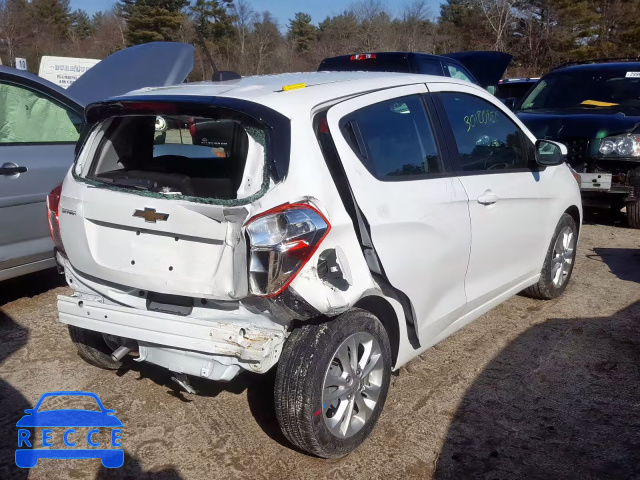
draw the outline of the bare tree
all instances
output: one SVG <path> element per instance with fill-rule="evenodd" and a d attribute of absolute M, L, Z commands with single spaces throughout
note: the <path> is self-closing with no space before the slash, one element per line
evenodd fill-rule
<path fill-rule="evenodd" d="M 415 0 L 411 3 L 406 5 L 403 12 L 401 20 L 396 22 L 401 43 L 401 48 L 410 51 L 434 52 L 435 30 L 435 24 L 431 21 L 432 13 L 426 0 Z"/>
<path fill-rule="evenodd" d="M 477 2 L 481 10 L 488 25 L 494 36 L 494 42 L 492 46 L 494 50 L 504 51 L 506 48 L 506 40 L 508 28 L 513 20 L 513 10 L 516 0 L 472 0 Z"/>
<path fill-rule="evenodd" d="M 29 29 L 24 27 L 28 22 L 27 2 L 11 0 L 0 0 L 0 47 L 4 51 L 8 66 L 15 66 L 15 59 L 16 55 L 20 55 L 20 49 L 27 46 L 30 33 Z"/>
<path fill-rule="evenodd" d="M 257 22 L 258 16 L 247 0 L 239 0 L 233 3 L 233 7 L 232 14 L 234 18 L 234 25 L 237 31 L 239 56 L 240 58 L 240 70 L 244 71 L 244 62 L 246 51 L 247 40 L 253 24 Z"/>

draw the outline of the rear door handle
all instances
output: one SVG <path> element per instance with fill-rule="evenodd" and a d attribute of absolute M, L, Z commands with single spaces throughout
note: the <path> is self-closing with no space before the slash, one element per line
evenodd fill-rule
<path fill-rule="evenodd" d="M 477 198 L 478 203 L 485 205 L 490 205 L 494 204 L 498 202 L 499 198 L 495 193 L 490 190 L 486 190 L 482 195 Z"/>
<path fill-rule="evenodd" d="M 0 167 L 0 175 L 13 175 L 27 172 L 27 168 L 26 167 L 18 166 L 15 166 L 11 167 Z"/>

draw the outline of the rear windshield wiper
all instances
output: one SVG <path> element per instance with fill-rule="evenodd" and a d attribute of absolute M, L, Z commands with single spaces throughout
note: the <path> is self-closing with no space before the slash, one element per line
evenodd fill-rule
<path fill-rule="evenodd" d="M 157 189 L 157 182 L 153 180 L 147 179 L 125 178 L 116 179 L 104 178 L 96 178 L 98 181 L 111 184 L 111 185 L 152 191 Z"/>

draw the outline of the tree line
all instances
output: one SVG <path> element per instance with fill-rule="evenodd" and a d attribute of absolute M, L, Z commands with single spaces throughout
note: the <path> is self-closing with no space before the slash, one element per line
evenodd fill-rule
<path fill-rule="evenodd" d="M 245 75 L 314 70 L 324 57 L 348 53 L 374 51 L 417 51 L 437 54 L 465 50 L 497 50 L 514 54 L 514 60 L 508 74 L 537 76 L 560 62 L 592 58 L 637 57 L 640 53 L 640 0 L 446 0 L 437 12 L 430 11 L 427 0 L 409 0 L 393 14 L 384 0 L 357 0 L 338 15 L 319 20 L 303 12 L 296 13 L 285 25 L 280 25 L 270 12 L 257 12 L 247 0 L 121 0 L 109 11 L 89 15 L 83 10 L 71 10 L 69 0 L 0 0 L 0 57 L 5 65 L 12 65 L 16 57 L 26 58 L 30 69 L 36 72 L 42 55 L 74 56 L 100 59 L 122 48 L 152 41 L 179 41 L 193 44 L 196 48 L 195 67 L 190 80 L 211 79 L 214 65 L 221 70 L 233 70 Z"/>

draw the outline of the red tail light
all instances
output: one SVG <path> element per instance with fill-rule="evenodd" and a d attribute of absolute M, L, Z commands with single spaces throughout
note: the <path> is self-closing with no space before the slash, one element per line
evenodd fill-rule
<path fill-rule="evenodd" d="M 272 209 L 254 217 L 246 224 L 250 242 L 249 276 L 251 292 L 256 295 L 269 297 L 277 295 L 287 288 L 314 253 L 329 232 L 331 227 L 327 219 L 315 208 L 308 204 L 287 204 Z"/>
<path fill-rule="evenodd" d="M 59 216 L 59 206 L 62 188 L 62 184 L 53 189 L 46 197 L 47 210 L 50 233 L 56 249 L 62 252 L 65 252 L 60 233 Z"/>
<path fill-rule="evenodd" d="M 196 127 L 195 120 L 193 117 L 189 117 L 188 119 L 188 123 L 189 131 L 193 139 L 195 137 L 196 133 Z"/>
<path fill-rule="evenodd" d="M 376 59 L 377 54 L 373 53 L 368 53 L 370 54 L 359 54 L 351 55 L 350 60 L 353 61 Z"/>

